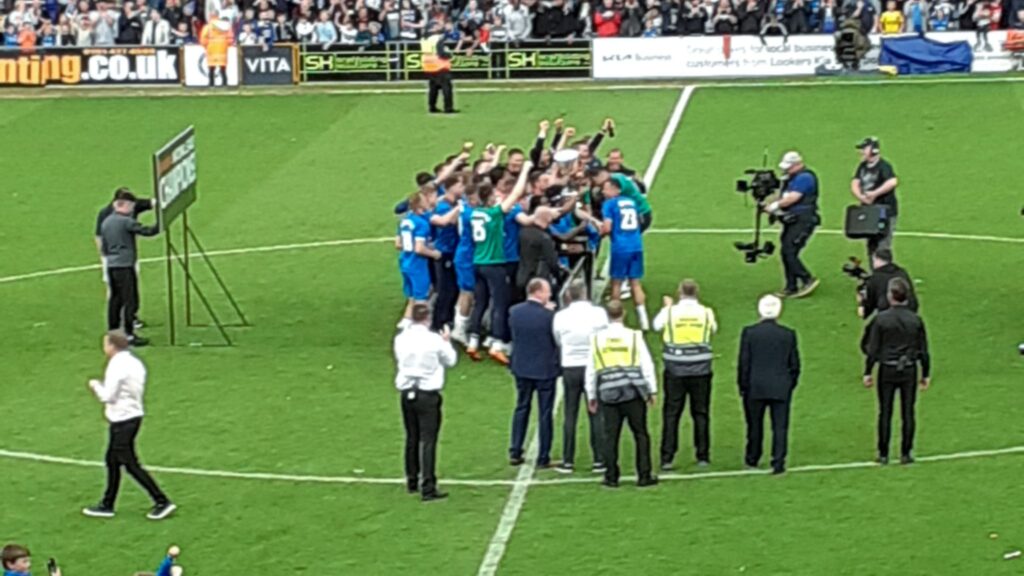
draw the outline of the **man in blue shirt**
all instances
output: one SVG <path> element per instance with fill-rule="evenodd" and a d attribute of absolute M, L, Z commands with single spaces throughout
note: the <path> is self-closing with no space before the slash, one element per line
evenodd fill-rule
<path fill-rule="evenodd" d="M 622 283 L 628 280 L 635 303 L 637 315 L 642 330 L 650 330 L 649 322 L 645 306 L 645 295 L 641 282 L 644 272 L 644 261 L 639 208 L 633 199 L 622 195 L 622 188 L 619 180 L 611 178 L 604 183 L 603 194 L 605 199 L 602 208 L 602 234 L 610 236 L 611 250 L 610 258 L 611 300 L 617 303 L 621 298 Z"/>
<path fill-rule="evenodd" d="M 459 291 L 454 261 L 459 239 L 458 224 L 461 199 L 465 189 L 466 174 L 459 173 L 448 177 L 443 184 L 444 193 L 439 199 L 429 220 L 433 230 L 434 246 L 440 253 L 441 257 L 434 262 L 434 276 L 437 293 L 430 330 L 440 332 L 443 326 L 452 324 L 454 317 L 454 310 Z"/>
<path fill-rule="evenodd" d="M 781 254 L 786 280 L 785 288 L 777 295 L 785 298 L 794 297 L 799 298 L 807 296 L 813 292 L 819 284 L 819 280 L 812 276 L 799 257 L 800 253 L 807 244 L 820 222 L 817 206 L 818 194 L 818 181 L 815 173 L 806 168 L 802 158 L 797 151 L 786 152 L 779 166 L 787 176 L 784 189 L 779 199 L 766 206 L 765 210 L 779 218 L 783 225 L 781 240 Z"/>
<path fill-rule="evenodd" d="M 476 279 L 474 262 L 475 244 L 473 239 L 472 224 L 473 208 L 479 205 L 479 198 L 476 187 L 472 186 L 465 190 L 457 225 L 458 229 L 458 241 L 453 262 L 459 294 L 456 307 L 454 327 L 451 338 L 456 341 L 466 345 L 469 338 L 468 332 L 470 317 L 472 310 Z"/>
<path fill-rule="evenodd" d="M 441 259 L 441 253 L 427 244 L 431 226 L 424 215 L 426 211 L 425 200 L 422 194 L 418 193 L 409 199 L 410 210 L 399 224 L 396 239 L 396 248 L 400 251 L 399 265 L 403 283 L 403 291 L 408 301 L 403 317 L 398 326 L 401 330 L 411 324 L 413 306 L 417 303 L 428 303 L 431 285 L 429 267 L 429 261 Z"/>
<path fill-rule="evenodd" d="M 523 209 L 521 204 L 517 203 L 512 208 L 505 216 L 503 243 L 503 249 L 506 261 L 505 265 L 510 287 L 510 306 L 520 303 L 526 299 L 525 290 L 520 289 L 516 281 L 520 260 L 520 227 L 534 225 L 534 219 L 532 215 L 528 215 Z M 508 176 L 499 184 L 499 190 L 503 196 L 510 194 L 516 182 L 515 178 Z"/>

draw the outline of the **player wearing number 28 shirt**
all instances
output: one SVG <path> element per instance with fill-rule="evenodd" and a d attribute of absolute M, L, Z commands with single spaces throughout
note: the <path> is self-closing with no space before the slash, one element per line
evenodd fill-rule
<path fill-rule="evenodd" d="M 632 290 L 641 329 L 649 331 L 649 320 L 644 306 L 645 298 L 641 282 L 644 272 L 644 261 L 640 209 L 635 200 L 623 195 L 621 185 L 617 179 L 611 178 L 605 182 L 603 192 L 605 199 L 602 207 L 603 225 L 603 234 L 610 236 L 611 249 L 610 256 L 611 297 L 613 301 L 620 301 L 622 282 L 628 281 Z"/>

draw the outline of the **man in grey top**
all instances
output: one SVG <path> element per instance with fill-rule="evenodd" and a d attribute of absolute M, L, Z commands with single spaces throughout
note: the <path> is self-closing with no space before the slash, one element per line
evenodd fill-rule
<path fill-rule="evenodd" d="M 148 340 L 134 335 L 135 316 L 137 309 L 138 292 L 136 235 L 153 236 L 159 234 L 159 225 L 145 226 L 141 224 L 133 217 L 136 197 L 125 188 L 114 200 L 114 213 L 105 219 L 100 227 L 100 239 L 102 255 L 106 261 L 109 281 L 108 312 L 108 330 L 115 330 L 123 328 L 133 346 L 143 346 L 148 344 Z"/>

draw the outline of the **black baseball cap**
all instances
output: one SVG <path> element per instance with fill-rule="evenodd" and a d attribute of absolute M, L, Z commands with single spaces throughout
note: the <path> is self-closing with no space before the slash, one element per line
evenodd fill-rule
<path fill-rule="evenodd" d="M 878 138 L 874 137 L 866 137 L 856 145 L 856 149 L 862 149 L 870 147 L 875 150 L 880 149 L 880 142 Z"/>
<path fill-rule="evenodd" d="M 115 192 L 114 199 L 117 200 L 121 200 L 133 202 L 137 202 L 137 198 L 127 187 L 118 188 Z"/>

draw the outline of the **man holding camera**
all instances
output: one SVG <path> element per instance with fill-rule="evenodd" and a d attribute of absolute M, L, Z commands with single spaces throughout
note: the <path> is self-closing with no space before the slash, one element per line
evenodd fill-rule
<path fill-rule="evenodd" d="M 779 199 L 766 206 L 765 210 L 779 219 L 783 227 L 781 237 L 781 255 L 785 272 L 786 284 L 779 296 L 785 298 L 800 298 L 810 295 L 818 286 L 820 281 L 812 275 L 800 259 L 799 255 L 809 241 L 815 229 L 820 223 L 817 207 L 818 191 L 818 179 L 814 172 L 806 167 L 800 154 L 794 150 L 785 154 L 778 167 L 786 174 L 784 187 Z"/>
<path fill-rule="evenodd" d="M 866 358 L 863 382 L 865 387 L 869 388 L 876 384 L 872 374 L 878 364 L 878 392 L 879 404 L 878 427 L 878 463 L 884 465 L 888 463 L 892 415 L 896 391 L 900 392 L 902 425 L 901 464 L 909 464 L 913 462 L 912 452 L 915 429 L 915 414 L 916 390 L 919 363 L 921 370 L 920 388 L 925 391 L 930 385 L 930 359 L 924 323 L 919 316 L 908 307 L 910 290 L 907 282 L 901 278 L 893 278 L 888 285 L 889 309 L 878 314 L 867 327 L 862 346 Z"/>
<path fill-rule="evenodd" d="M 855 146 L 861 151 L 862 160 L 857 169 L 851 182 L 851 193 L 863 205 L 885 206 L 887 225 L 884 235 L 874 237 L 868 240 L 868 258 L 877 250 L 883 248 L 891 250 L 893 233 L 896 225 L 898 210 L 896 191 L 898 180 L 890 163 L 883 159 L 880 154 L 880 143 L 877 138 L 867 137 Z"/>
<path fill-rule="evenodd" d="M 885 311 L 889 308 L 888 289 L 890 282 L 895 278 L 901 278 L 908 287 L 908 293 L 907 308 L 916 313 L 918 309 L 918 303 L 911 279 L 906 271 L 894 263 L 891 250 L 884 248 L 878 248 L 872 257 L 872 274 L 865 280 L 863 291 L 860 295 L 859 315 L 863 318 L 870 318 L 873 313 Z"/>

